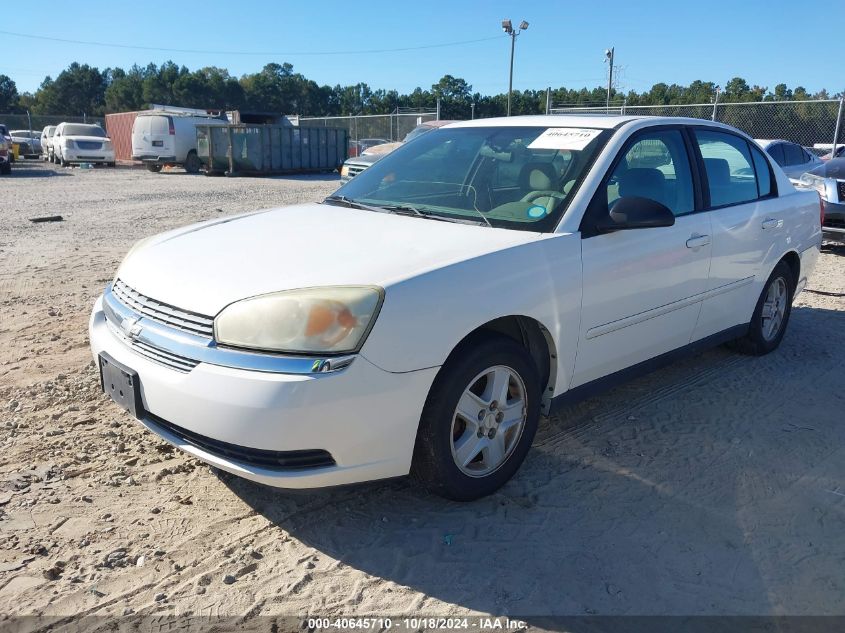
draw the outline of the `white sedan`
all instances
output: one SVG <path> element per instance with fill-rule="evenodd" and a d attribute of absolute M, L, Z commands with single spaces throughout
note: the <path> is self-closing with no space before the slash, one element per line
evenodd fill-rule
<path fill-rule="evenodd" d="M 817 193 L 797 191 L 779 168 L 745 134 L 719 123 L 679 118 L 538 116 L 468 121 L 444 127 L 399 148 L 319 204 L 303 204 L 206 222 L 142 240 L 130 252 L 92 311 L 89 337 L 105 391 L 153 432 L 192 455 L 223 470 L 269 485 L 294 488 L 318 487 L 412 474 L 428 488 L 453 499 L 470 500 L 492 493 L 513 476 L 528 453 L 541 415 L 685 353 L 729 341 L 745 353 L 764 354 L 776 349 L 785 333 L 793 297 L 804 288 L 821 248 L 820 208 Z"/>

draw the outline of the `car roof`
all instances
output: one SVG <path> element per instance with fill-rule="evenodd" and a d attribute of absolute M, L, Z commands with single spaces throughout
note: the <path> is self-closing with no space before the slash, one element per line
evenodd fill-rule
<path fill-rule="evenodd" d="M 737 129 L 725 124 L 705 119 L 682 117 L 635 115 L 603 114 L 594 115 L 574 114 L 554 114 L 550 115 L 535 115 L 504 117 L 459 121 L 446 126 L 450 128 L 467 127 L 518 127 L 522 126 L 541 127 L 573 127 L 603 129 L 613 129 L 620 128 L 629 124 L 639 124 L 638 127 L 645 127 L 661 125 L 679 125 L 702 126 L 734 131 Z"/>

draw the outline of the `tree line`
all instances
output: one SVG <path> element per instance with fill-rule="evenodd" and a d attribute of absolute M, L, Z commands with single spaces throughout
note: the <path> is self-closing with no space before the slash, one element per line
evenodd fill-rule
<path fill-rule="evenodd" d="M 74 62 L 54 79 L 48 75 L 34 93 L 18 92 L 15 82 L 7 75 L 0 75 L 0 113 L 19 113 L 102 116 L 106 113 L 146 109 L 152 103 L 225 110 L 235 109 L 318 116 L 391 113 L 398 108 L 435 108 L 439 98 L 443 119 L 468 119 L 472 113 L 478 118 L 505 115 L 507 108 L 507 94 L 485 95 L 472 91 L 472 86 L 464 79 L 446 75 L 428 89 L 419 87 L 405 95 L 395 90 L 373 89 L 364 82 L 346 86 L 320 85 L 294 70 L 290 63 L 268 63 L 259 72 L 233 77 L 226 69 L 212 66 L 192 70 L 169 61 L 159 65 L 133 66 L 127 70 L 116 68 L 101 69 Z M 656 83 L 647 91 L 611 92 L 613 104 L 642 105 L 676 105 L 712 102 L 717 90 L 716 83 L 697 80 L 687 85 Z M 772 89 L 750 84 L 741 77 L 734 77 L 722 86 L 719 100 L 723 103 L 838 98 L 844 94 L 831 95 L 825 90 L 811 94 L 801 86 L 791 89 L 780 83 Z M 606 87 L 573 89 L 561 87 L 551 90 L 552 104 L 603 105 L 607 96 Z M 514 91 L 511 110 L 516 114 L 542 114 L 546 107 L 546 89 Z"/>

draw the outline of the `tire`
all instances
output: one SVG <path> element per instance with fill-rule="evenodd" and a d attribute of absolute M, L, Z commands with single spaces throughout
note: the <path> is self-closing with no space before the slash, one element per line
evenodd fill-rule
<path fill-rule="evenodd" d="M 162 165 L 158 164 L 149 163 L 147 164 L 146 165 L 146 169 L 152 173 L 157 173 L 161 172 L 162 168 Z"/>
<path fill-rule="evenodd" d="M 116 167 L 116 162 L 108 162 L 107 165 L 107 167 L 114 168 Z"/>
<path fill-rule="evenodd" d="M 733 348 L 745 354 L 760 356 L 767 354 L 775 350 L 780 344 L 785 333 L 791 312 L 792 301 L 795 289 L 795 283 L 792 270 L 786 262 L 781 261 L 777 265 L 768 279 L 758 300 L 746 335 L 732 343 Z M 773 317 L 764 315 L 771 314 L 774 309 L 779 316 L 777 324 L 773 325 L 772 321 Z"/>
<path fill-rule="evenodd" d="M 486 334 L 470 338 L 455 350 L 437 375 L 424 406 L 417 435 L 411 471 L 412 478 L 434 493 L 456 501 L 471 501 L 491 494 L 503 485 L 516 473 L 531 446 L 539 422 L 541 389 L 537 369 L 526 349 L 510 338 Z M 493 389 L 494 385 L 503 385 L 507 377 L 507 391 Z M 493 390 L 508 394 L 499 400 L 492 394 Z M 458 413 L 459 403 L 467 414 Z"/>
<path fill-rule="evenodd" d="M 0 166 L 0 174 L 4 175 L 8 175 L 11 174 L 12 169 L 11 168 L 11 164 L 10 162 L 6 162 L 1 165 Z"/>
<path fill-rule="evenodd" d="M 196 174 L 200 172 L 201 163 L 195 151 L 191 150 L 188 154 L 185 162 L 184 167 L 187 173 L 192 174 Z"/>

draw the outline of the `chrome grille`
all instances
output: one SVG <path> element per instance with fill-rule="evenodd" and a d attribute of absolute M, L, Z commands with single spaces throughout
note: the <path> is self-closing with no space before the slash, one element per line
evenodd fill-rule
<path fill-rule="evenodd" d="M 142 295 L 118 279 L 112 287 L 112 291 L 118 300 L 144 317 L 171 327 L 209 338 L 213 338 L 213 317 L 202 315 L 177 308 Z"/>
<path fill-rule="evenodd" d="M 82 150 L 100 150 L 102 147 L 102 142 L 88 141 L 77 140 L 76 143 L 77 147 Z"/>
<path fill-rule="evenodd" d="M 845 181 L 840 179 L 837 183 L 837 189 L 839 201 L 845 203 Z"/>
<path fill-rule="evenodd" d="M 129 339 L 120 331 L 119 326 L 107 318 L 107 324 L 114 334 L 130 347 L 133 351 L 144 357 L 157 363 L 184 373 L 189 372 L 199 364 L 199 361 L 179 355 L 142 341 Z"/>
<path fill-rule="evenodd" d="M 357 175 L 363 171 L 368 167 L 364 165 L 349 164 L 347 173 L 349 178 L 351 178 Z"/>

